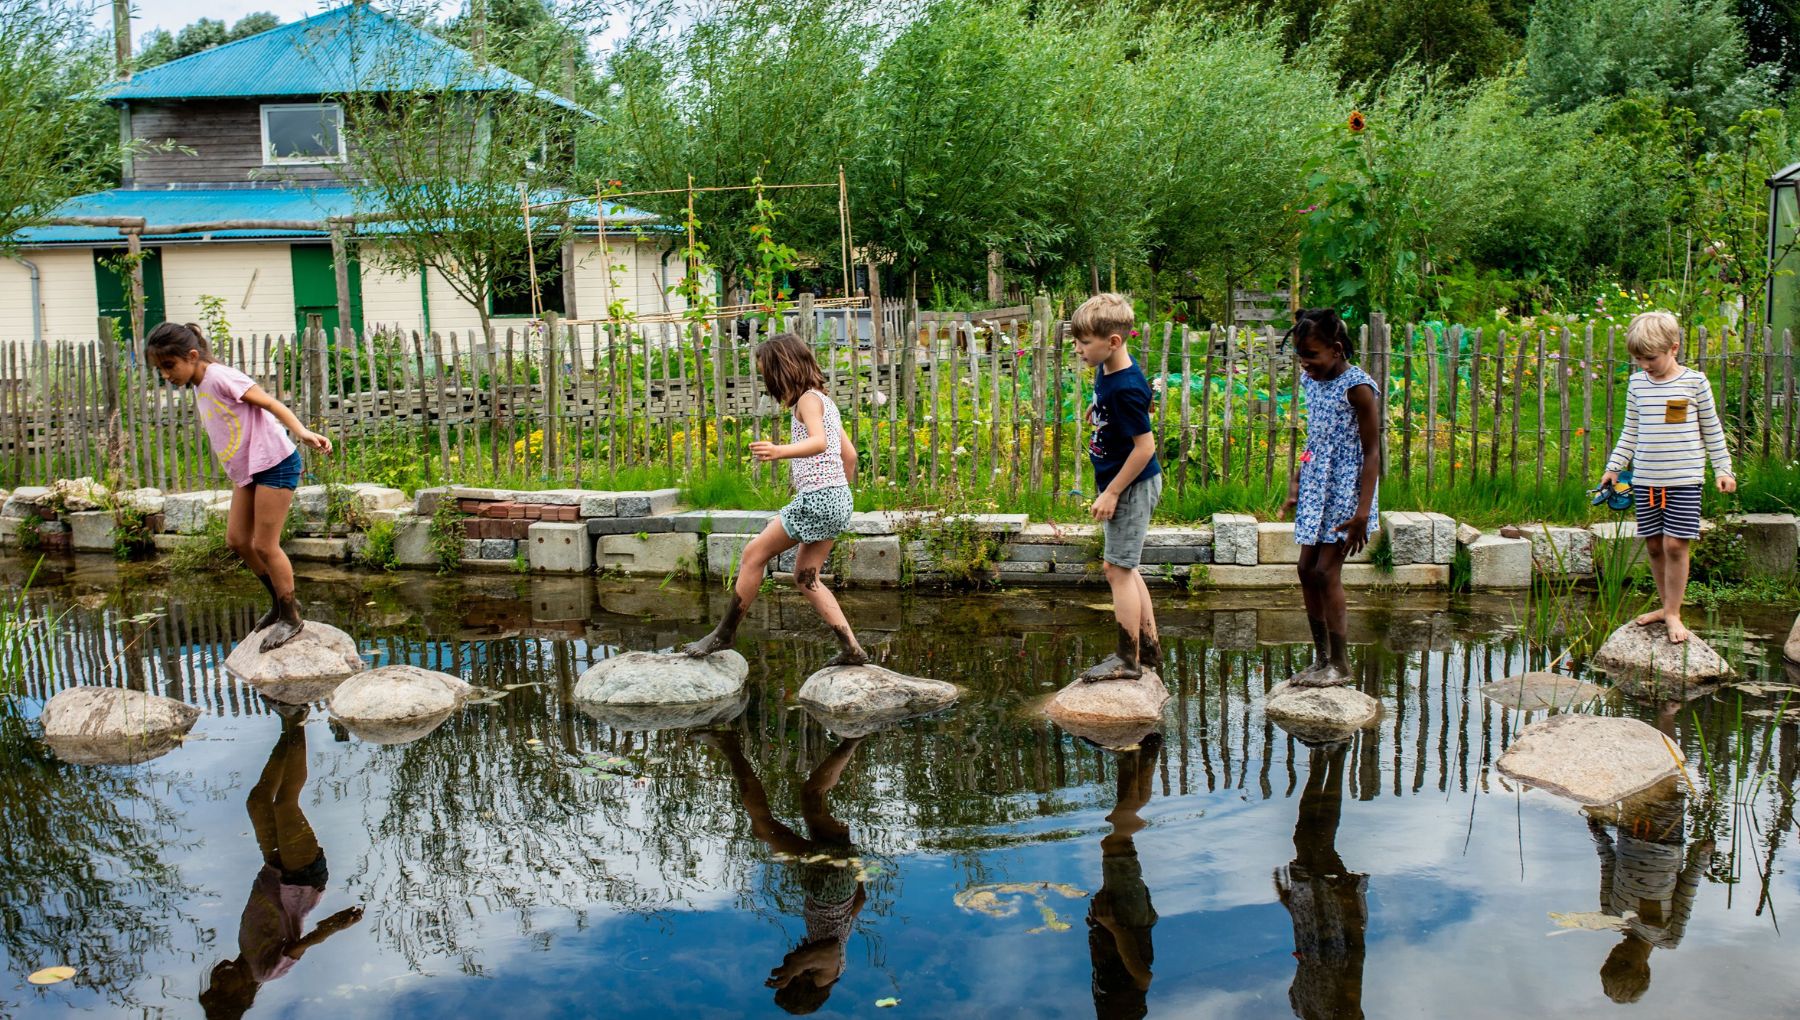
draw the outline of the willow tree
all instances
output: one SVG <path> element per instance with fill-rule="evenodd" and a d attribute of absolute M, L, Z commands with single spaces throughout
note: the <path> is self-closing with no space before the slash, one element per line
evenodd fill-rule
<path fill-rule="evenodd" d="M 10 244 L 21 229 L 41 222 L 69 198 L 105 186 L 109 173 L 116 172 L 116 145 L 95 140 L 94 122 L 106 112 L 95 91 L 106 79 L 106 62 L 88 31 L 90 10 L 68 0 L 0 0 L 0 248 Z"/>

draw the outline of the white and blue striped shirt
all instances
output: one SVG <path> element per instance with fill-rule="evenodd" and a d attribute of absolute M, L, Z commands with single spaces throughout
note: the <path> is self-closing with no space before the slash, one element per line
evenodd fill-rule
<path fill-rule="evenodd" d="M 1733 475 L 1732 462 L 1707 377 L 1685 367 L 1672 378 L 1658 383 L 1641 370 L 1630 376 L 1626 394 L 1626 415 L 1622 433 L 1607 462 L 1607 471 L 1618 472 L 1631 465 L 1634 484 L 1655 487 L 1703 484 L 1706 459 L 1710 458 L 1716 475 Z"/>

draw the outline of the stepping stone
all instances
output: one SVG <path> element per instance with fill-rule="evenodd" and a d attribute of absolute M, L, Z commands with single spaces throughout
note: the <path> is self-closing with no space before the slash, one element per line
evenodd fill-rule
<path fill-rule="evenodd" d="M 1489 700 L 1508 708 L 1527 711 L 1550 709 L 1579 709 L 1607 695 L 1606 689 L 1558 674 L 1547 672 L 1531 672 L 1487 684 L 1480 688 L 1480 693 Z"/>
<path fill-rule="evenodd" d="M 1497 767 L 1505 776 L 1590 806 L 1613 804 L 1681 772 L 1682 754 L 1658 729 L 1635 719 L 1564 713 L 1535 723 L 1523 729 L 1498 760 Z"/>
<path fill-rule="evenodd" d="M 1307 745 L 1328 745 L 1349 739 L 1358 731 L 1374 723 L 1380 715 L 1380 702 L 1351 685 L 1323 687 L 1297 686 L 1290 682 L 1283 682 L 1270 689 L 1265 698 L 1264 716 Z"/>
<path fill-rule="evenodd" d="M 1613 632 L 1593 658 L 1593 666 L 1616 679 L 1638 682 L 1626 692 L 1639 696 L 1682 695 L 1686 687 L 1708 683 L 1736 676 L 1733 668 L 1696 634 L 1680 645 L 1668 642 L 1666 625 L 1659 620 L 1645 627 L 1630 621 Z"/>
<path fill-rule="evenodd" d="M 80 685 L 59 692 L 46 702 L 39 718 L 46 743 L 59 758 L 75 764 L 129 765 L 155 759 L 178 745 L 200 715 L 202 710 L 175 700 L 128 689 Z"/>
<path fill-rule="evenodd" d="M 364 671 L 341 683 L 330 696 L 330 713 L 363 740 L 380 744 L 401 744 L 421 738 L 439 727 L 476 689 L 453 675 L 404 664 L 397 664 Z"/>
<path fill-rule="evenodd" d="M 1785 642 L 1783 650 L 1784 658 L 1791 663 L 1800 663 L 1800 616 L 1797 616 L 1794 624 Z"/>
<path fill-rule="evenodd" d="M 625 652 L 597 663 L 582 674 L 572 691 L 574 700 L 592 716 L 617 718 L 621 729 L 659 729 L 701 725 L 734 717 L 740 709 L 749 665 L 740 653 L 730 649 L 697 659 L 678 652 Z"/>
<path fill-rule="evenodd" d="M 798 691 L 797 700 L 833 732 L 844 737 L 868 735 L 902 720 L 936 711 L 954 703 L 962 692 L 954 685 L 940 681 L 906 676 L 877 665 L 870 664 L 857 666 L 829 666 L 812 674 Z"/>
<path fill-rule="evenodd" d="M 1108 748 L 1130 747 L 1161 727 L 1163 709 L 1170 696 L 1159 674 L 1148 670 L 1137 679 L 1088 682 L 1077 680 L 1054 695 L 1044 709 L 1055 723 L 1071 734 Z"/>
<path fill-rule="evenodd" d="M 255 631 L 238 644 L 226 658 L 224 665 L 233 674 L 253 684 L 281 681 L 341 678 L 363 671 L 365 666 L 355 642 L 343 631 L 330 625 L 308 620 L 299 634 L 287 643 L 267 653 L 259 649 L 265 631 Z"/>

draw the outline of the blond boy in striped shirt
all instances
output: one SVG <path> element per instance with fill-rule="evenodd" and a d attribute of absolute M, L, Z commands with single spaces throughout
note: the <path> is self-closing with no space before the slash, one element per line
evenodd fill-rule
<path fill-rule="evenodd" d="M 1655 310 L 1635 316 L 1628 327 L 1627 350 L 1641 370 L 1630 377 L 1626 397 L 1626 415 L 1621 437 L 1608 459 L 1602 486 L 1611 487 L 1628 463 L 1631 467 L 1638 536 L 1645 542 L 1662 607 L 1637 617 L 1640 627 L 1663 621 L 1670 643 L 1683 643 L 1691 635 L 1679 616 L 1688 576 L 1690 542 L 1700 536 L 1700 506 L 1706 460 L 1711 459 L 1719 492 L 1730 493 L 1737 489 L 1731 459 L 1707 377 L 1679 364 L 1680 326 L 1672 314 Z"/>

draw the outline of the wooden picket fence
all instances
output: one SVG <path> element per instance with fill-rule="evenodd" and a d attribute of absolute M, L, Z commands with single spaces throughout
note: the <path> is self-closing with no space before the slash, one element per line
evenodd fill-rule
<path fill-rule="evenodd" d="M 234 338 L 214 356 L 245 371 L 310 425 L 357 451 L 399 449 L 399 456 L 430 463 L 436 477 L 469 482 L 522 477 L 553 486 L 592 487 L 622 468 L 658 464 L 681 472 L 770 471 L 747 456 L 750 441 L 786 436 L 787 413 L 763 394 L 751 352 L 769 332 L 791 328 L 811 341 L 863 461 L 865 483 L 955 491 L 1049 492 L 1076 499 L 1084 488 L 1092 371 L 1081 367 L 1066 328 L 1041 297 L 1033 305 L 959 314 L 919 313 L 903 320 L 884 307 L 871 325 L 867 310 L 795 308 L 776 318 L 617 326 L 549 322 L 491 332 L 260 335 Z M 1378 317 L 1358 336 L 1356 359 L 1382 385 L 1384 474 L 1433 485 L 1495 477 L 1542 485 L 1595 478 L 1623 420 L 1625 384 L 1632 369 L 1619 326 L 1513 332 L 1390 326 Z M 102 341 L 0 347 L 0 480 L 13 486 L 84 475 L 173 491 L 228 486 L 196 422 L 192 392 L 169 389 L 128 344 Z M 1298 367 L 1281 335 L 1270 328 L 1197 330 L 1161 322 L 1133 337 L 1133 354 L 1153 382 L 1158 446 L 1174 492 L 1227 480 L 1271 485 L 1291 471 L 1304 439 Z M 1695 332 L 1684 346 L 1684 361 L 1708 375 L 1738 456 L 1795 458 L 1794 361 L 1791 335 Z"/>

